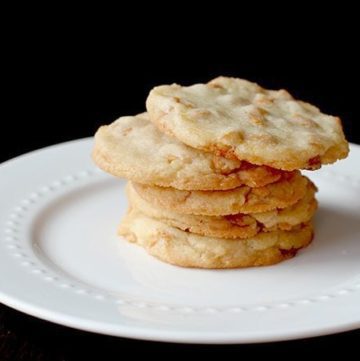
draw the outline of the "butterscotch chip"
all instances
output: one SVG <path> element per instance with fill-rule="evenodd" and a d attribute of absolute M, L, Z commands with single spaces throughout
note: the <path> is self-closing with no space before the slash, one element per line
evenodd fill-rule
<path fill-rule="evenodd" d="M 349 150 L 339 118 L 321 113 L 319 109 L 312 105 L 295 99 L 285 90 L 267 90 L 254 83 L 242 79 L 219 77 L 206 84 L 197 84 L 185 87 L 175 84 L 155 87 L 149 94 L 146 104 L 151 121 L 168 134 L 195 148 L 220 154 L 231 159 L 245 160 L 253 164 L 264 165 L 284 170 L 305 169 L 313 169 L 346 157 Z"/>
<path fill-rule="evenodd" d="M 317 203 L 314 197 L 315 191 L 315 186 L 309 181 L 305 196 L 293 205 L 289 207 L 261 213 L 238 214 L 227 216 L 210 216 L 182 214 L 154 206 L 139 196 L 129 182 L 127 186 L 127 191 L 130 207 L 138 210 L 145 215 L 160 221 L 170 226 L 189 232 L 211 237 L 230 238 L 248 238 L 253 236 L 260 232 L 266 232 L 278 230 L 289 230 L 303 223 L 308 223 L 313 216 L 317 207 Z"/>
<path fill-rule="evenodd" d="M 95 136 L 95 145 L 92 158 L 99 167 L 115 176 L 127 178 L 139 183 L 176 188 L 186 190 L 221 190 L 234 188 L 243 185 L 258 187 L 277 181 L 286 173 L 264 166 L 255 166 L 243 161 L 226 159 L 224 157 L 194 149 L 162 133 L 148 119 L 147 113 L 134 116 L 129 116 L 120 118 L 108 126 L 100 127 Z"/>
<path fill-rule="evenodd" d="M 179 190 L 168 187 L 161 187 L 144 185 L 139 183 L 132 183 L 133 187 L 140 196 L 154 206 L 179 213 L 195 215 L 220 216 L 241 213 L 258 213 L 291 206 L 305 196 L 306 191 L 309 181 L 306 177 L 301 176 L 300 172 L 295 172 L 294 174 L 277 182 L 258 188 L 251 188 L 247 186 L 242 186 L 231 190 L 221 191 L 191 191 Z"/>
<path fill-rule="evenodd" d="M 202 268 L 235 268 L 268 265 L 280 262 L 294 256 L 298 250 L 308 245 L 311 241 L 313 232 L 311 224 L 300 226 L 290 231 L 262 232 L 253 237 L 245 239 L 226 239 L 201 236 L 172 227 L 144 215 L 139 211 L 131 209 L 121 223 L 119 230 L 119 234 L 125 237 L 128 241 L 136 243 L 144 248 L 150 254 L 164 261 L 178 266 Z"/>

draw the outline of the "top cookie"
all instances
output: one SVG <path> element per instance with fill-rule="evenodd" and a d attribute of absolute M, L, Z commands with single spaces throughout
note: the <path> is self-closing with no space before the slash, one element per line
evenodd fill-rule
<path fill-rule="evenodd" d="M 323 164 L 332 163 L 347 156 L 348 152 L 348 144 L 345 138 L 339 118 L 321 113 L 319 109 L 312 105 L 295 99 L 285 90 L 267 90 L 254 83 L 242 79 L 219 77 L 206 84 L 197 84 L 185 87 L 175 84 L 155 87 L 148 96 L 146 104 L 150 119 L 162 130 L 192 147 L 212 152 L 233 159 L 245 160 L 253 164 L 264 165 L 283 170 L 306 169 L 317 169 Z"/>
<path fill-rule="evenodd" d="M 289 173 L 263 166 L 255 166 L 239 160 L 231 160 L 189 147 L 175 139 L 167 136 L 158 130 L 149 120 L 147 113 L 134 116 L 129 116 L 120 118 L 108 126 L 100 127 L 95 136 L 95 144 L 93 155 L 96 164 L 104 170 L 116 176 L 128 178 L 139 183 L 175 188 L 185 190 L 223 190 L 235 188 L 241 185 L 247 185 L 251 187 L 260 187 L 279 180 Z"/>

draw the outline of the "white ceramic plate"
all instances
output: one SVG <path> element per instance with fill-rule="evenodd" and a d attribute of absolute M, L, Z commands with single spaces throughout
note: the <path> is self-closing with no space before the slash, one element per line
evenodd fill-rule
<path fill-rule="evenodd" d="M 105 334 L 152 340 L 199 343 L 238 343 L 283 340 L 320 335 L 358 328 L 360 324 L 360 146 L 353 145 L 348 159 L 309 174 L 319 188 L 320 209 L 316 218 L 316 236 L 312 245 L 298 254 L 295 258 L 275 266 L 240 270 L 201 270 L 183 269 L 163 263 L 149 256 L 140 248 L 116 237 L 117 225 L 127 206 L 124 191 L 124 182 L 98 171 L 91 162 L 92 139 L 84 139 L 54 146 L 25 155 L 5 163 L 0 168 L 1 201 L 0 206 L 0 301 L 23 312 L 64 325 Z"/>

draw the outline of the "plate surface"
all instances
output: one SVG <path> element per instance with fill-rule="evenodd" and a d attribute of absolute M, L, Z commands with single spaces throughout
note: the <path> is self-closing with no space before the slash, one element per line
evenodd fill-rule
<path fill-rule="evenodd" d="M 84 139 L 54 146 L 33 152 L 2 164 L 0 170 L 1 203 L 0 208 L 0 302 L 32 315 L 64 325 L 105 334 L 152 340 L 198 343 L 241 343 L 283 340 L 334 333 L 360 327 L 360 147 L 352 144 L 349 159 L 307 174 L 319 187 L 320 208 L 316 217 L 316 234 L 313 244 L 293 259 L 271 267 L 236 270 L 201 270 L 183 269 L 163 263 L 147 255 L 142 249 L 119 238 L 116 234 L 117 225 L 127 206 L 124 191 L 125 180 L 116 179 L 97 170 L 91 162 L 92 139 Z"/>

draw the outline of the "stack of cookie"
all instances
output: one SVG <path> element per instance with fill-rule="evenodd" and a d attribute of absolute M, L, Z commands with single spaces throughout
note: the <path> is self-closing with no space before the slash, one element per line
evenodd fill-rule
<path fill-rule="evenodd" d="M 122 117 L 110 125 L 101 127 L 96 134 L 93 158 L 98 166 L 115 176 L 128 178 L 127 193 L 130 209 L 121 223 L 119 233 L 129 240 L 142 246 L 151 254 L 169 263 L 187 267 L 212 268 L 227 268 L 269 265 L 294 256 L 297 251 L 310 243 L 313 235 L 311 220 L 317 207 L 314 184 L 300 173 L 299 169 L 314 169 L 347 156 L 348 149 L 339 118 L 323 114 L 315 106 L 296 100 L 284 90 L 277 91 L 267 90 L 246 80 L 221 77 L 207 83 L 184 87 L 175 84 L 156 87 L 150 93 L 146 103 L 148 112 L 135 116 Z"/>

